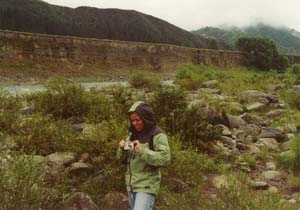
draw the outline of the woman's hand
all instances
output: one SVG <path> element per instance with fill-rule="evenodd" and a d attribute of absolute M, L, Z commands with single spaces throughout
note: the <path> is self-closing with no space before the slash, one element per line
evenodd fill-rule
<path fill-rule="evenodd" d="M 119 148 L 123 150 L 124 150 L 125 142 L 126 141 L 122 140 L 119 142 Z"/>
<path fill-rule="evenodd" d="M 135 153 L 140 154 L 142 151 L 142 147 L 139 141 L 140 140 L 136 140 L 132 141 L 134 145 L 134 149 Z"/>

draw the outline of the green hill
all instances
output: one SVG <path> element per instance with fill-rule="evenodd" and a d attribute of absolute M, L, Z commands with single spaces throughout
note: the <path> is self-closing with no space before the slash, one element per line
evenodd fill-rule
<path fill-rule="evenodd" d="M 192 32 L 192 33 L 203 36 L 213 38 L 222 39 L 233 47 L 235 42 L 239 37 L 247 35 L 260 36 L 268 37 L 274 41 L 280 53 L 285 54 L 300 54 L 300 32 L 296 31 L 297 30 L 281 27 L 275 27 L 260 23 L 260 24 L 255 25 L 243 28 L 239 28 L 235 27 L 225 28 L 205 27 L 198 30 Z"/>
<path fill-rule="evenodd" d="M 161 19 L 132 10 L 108 9 L 101 9 L 90 7 L 79 7 L 74 9 L 60 6 L 52 5 L 39 0 L 0 0 L 0 29 L 49 34 L 60 35 L 67 35 L 83 37 L 118 40 L 155 43 L 171 44 L 202 48 L 227 49 L 228 47 L 224 42 L 213 39 L 208 39 L 198 35 L 193 34 L 177 27 Z"/>

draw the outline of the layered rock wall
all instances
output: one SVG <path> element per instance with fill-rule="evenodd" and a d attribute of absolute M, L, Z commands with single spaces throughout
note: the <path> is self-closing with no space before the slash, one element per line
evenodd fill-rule
<path fill-rule="evenodd" d="M 78 64 L 100 64 L 104 66 L 116 68 L 136 68 L 157 70 L 172 69 L 181 64 L 189 63 L 198 64 L 214 65 L 222 67 L 233 67 L 243 65 L 245 54 L 235 51 L 224 51 L 200 49 L 190 48 L 172 45 L 154 44 L 131 42 L 93 39 L 36 34 L 7 31 L 0 31 L 0 62 L 27 63 L 27 62 L 42 63 L 68 62 Z"/>

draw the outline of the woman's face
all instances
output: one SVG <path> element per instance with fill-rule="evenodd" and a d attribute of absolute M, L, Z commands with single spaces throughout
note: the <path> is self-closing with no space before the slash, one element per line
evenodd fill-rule
<path fill-rule="evenodd" d="M 130 114 L 130 120 L 132 124 L 136 130 L 137 131 L 139 132 L 143 130 L 144 128 L 144 123 L 142 119 L 137 113 L 134 112 Z"/>

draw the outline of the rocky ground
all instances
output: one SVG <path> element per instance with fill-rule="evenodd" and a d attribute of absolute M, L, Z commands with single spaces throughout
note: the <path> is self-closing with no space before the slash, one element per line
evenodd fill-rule
<path fill-rule="evenodd" d="M 220 140 L 212 144 L 207 145 L 208 153 L 213 157 L 219 157 L 223 158 L 227 169 L 232 172 L 243 172 L 247 177 L 251 184 L 251 189 L 259 191 L 268 191 L 271 193 L 283 195 L 282 202 L 288 202 L 295 205 L 300 202 L 300 190 L 299 186 L 293 186 L 290 182 L 290 171 L 277 161 L 277 159 L 294 155 L 291 146 L 292 139 L 295 135 L 299 135 L 299 125 L 294 122 L 286 122 L 277 127 L 276 123 L 288 113 L 286 102 L 279 97 L 278 91 L 285 87 L 285 83 L 268 86 L 268 91 L 264 91 L 252 89 L 246 90 L 236 94 L 236 96 L 228 96 L 222 93 L 218 88 L 219 80 L 212 80 L 204 83 L 202 87 L 197 90 L 189 92 L 189 106 L 204 106 L 208 109 L 211 108 L 208 101 L 214 101 L 214 104 L 220 104 L 224 107 L 230 108 L 230 111 L 223 113 L 217 120 L 216 126 L 222 128 L 222 136 Z M 88 153 L 83 154 L 79 157 L 73 153 L 57 152 L 46 156 L 35 156 L 34 161 L 39 161 L 43 160 L 47 162 L 47 182 L 52 183 L 59 182 L 62 177 L 66 175 L 75 176 L 78 174 L 88 174 L 94 172 L 94 167 L 90 160 Z M 71 210 L 98 210 L 97 206 L 92 200 L 90 196 L 82 192 L 78 192 L 74 188 L 74 193 L 68 199 L 66 203 L 66 209 Z M 228 176 L 207 174 L 203 176 L 207 183 L 203 186 L 203 190 L 210 195 L 213 200 L 216 195 L 216 190 L 229 185 Z M 127 198 L 125 194 L 118 192 L 108 192 L 102 200 L 106 210 L 115 210 L 128 209 Z M 89 128 L 89 124 L 82 123 L 80 124 L 73 124 L 72 127 L 80 132 L 86 132 Z M 15 142 L 6 139 L 1 145 L 8 150 L 14 148 Z M 294 85 L 288 91 L 292 93 L 300 94 L 300 85 Z M 146 98 L 148 94 L 143 91 L 136 92 Z M 94 179 L 104 179 L 101 174 Z M 23 110 L 25 112 L 30 111 L 30 107 Z"/>

